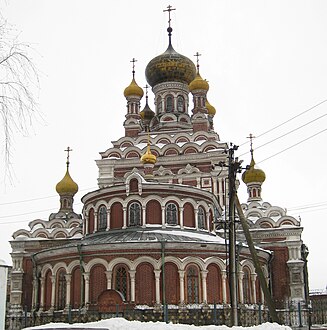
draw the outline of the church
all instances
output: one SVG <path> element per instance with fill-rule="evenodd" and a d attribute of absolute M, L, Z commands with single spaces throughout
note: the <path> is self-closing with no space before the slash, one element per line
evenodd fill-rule
<path fill-rule="evenodd" d="M 207 324 L 230 324 L 231 300 L 228 227 L 230 219 L 228 212 L 230 188 L 227 169 L 229 143 L 223 142 L 214 128 L 215 107 L 209 103 L 209 84 L 200 74 L 199 56 L 195 65 L 188 57 L 177 52 L 173 46 L 173 31 L 169 17 L 167 49 L 147 64 L 145 74 L 149 86 L 143 90 L 137 83 L 134 58 L 130 84 L 122 91 L 127 103 L 123 125 L 125 133 L 99 154 L 101 158 L 95 161 L 98 168 L 98 189 L 87 193 L 82 199 L 83 207 L 82 214 L 75 213 L 73 206 L 78 186 L 69 170 L 71 148 L 67 148 L 66 173 L 56 186 L 59 199 L 59 211 L 49 215 L 48 220 L 37 219 L 30 222 L 28 230 L 22 229 L 13 233 L 11 285 L 7 316 L 8 329 L 20 329 L 23 325 L 33 325 L 54 321 L 82 322 L 117 316 L 142 320 L 168 320 L 173 322 Z M 251 140 L 251 162 L 238 183 L 247 185 L 248 197 L 242 206 L 265 280 L 277 309 L 284 310 L 292 306 L 304 310 L 307 302 L 306 248 L 301 237 L 303 229 L 298 220 L 287 214 L 285 209 L 262 200 L 262 188 L 266 174 L 256 166 Z M 264 296 L 242 228 L 236 220 L 236 292 L 240 325 L 256 324 L 269 319 Z M 149 107 L 149 97 L 154 99 L 154 110 Z M 287 324 L 285 313 L 279 316 Z M 292 323 L 297 322 L 298 318 L 293 316 Z M 300 321 L 305 324 L 306 320 L 303 316 Z"/>

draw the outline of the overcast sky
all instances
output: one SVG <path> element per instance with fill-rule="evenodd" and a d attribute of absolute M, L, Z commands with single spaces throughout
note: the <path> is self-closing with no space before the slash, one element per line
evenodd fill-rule
<path fill-rule="evenodd" d="M 213 122 L 221 140 L 241 145 L 237 154 L 246 164 L 250 161 L 247 137 L 250 133 L 258 137 L 254 140 L 255 160 L 265 172 L 267 177 L 262 190 L 263 199 L 275 205 L 287 208 L 289 214 L 302 219 L 304 243 L 309 247 L 309 272 L 310 289 L 324 289 L 327 284 L 327 265 L 325 259 L 327 224 L 326 164 L 327 118 L 327 60 L 327 1 L 276 0 L 174 1 L 125 1 L 9 0 L 0 4 L 3 16 L 16 27 L 20 40 L 32 45 L 31 56 L 40 73 L 40 89 L 36 98 L 45 121 L 34 122 L 30 136 L 15 136 L 12 154 L 14 177 L 13 185 L 4 185 L 2 176 L 0 196 L 0 238 L 2 242 L 0 258 L 10 263 L 10 247 L 8 242 L 13 232 L 21 228 L 28 228 L 28 223 L 36 218 L 47 219 L 50 213 L 59 210 L 59 198 L 54 187 L 65 175 L 66 147 L 72 147 L 70 173 L 79 186 L 79 191 L 75 198 L 75 211 L 81 212 L 81 196 L 97 187 L 97 168 L 95 162 L 101 152 L 110 147 L 112 142 L 125 134 L 122 126 L 127 104 L 122 92 L 131 80 L 131 58 L 136 57 L 136 81 L 142 87 L 146 85 L 144 71 L 148 62 L 167 48 L 167 15 L 162 12 L 170 3 L 176 10 L 172 12 L 173 44 L 175 50 L 194 60 L 196 51 L 200 53 L 200 70 L 202 77 L 210 81 L 208 100 L 218 110 Z M 246 201 L 246 186 L 242 182 L 238 193 L 242 202 Z M 295 116 L 299 116 L 269 133 L 264 133 Z M 149 92 L 149 101 L 153 109 L 153 93 Z M 1 162 L 0 173 L 5 173 Z M 295 144 L 299 145 L 279 153 Z"/>

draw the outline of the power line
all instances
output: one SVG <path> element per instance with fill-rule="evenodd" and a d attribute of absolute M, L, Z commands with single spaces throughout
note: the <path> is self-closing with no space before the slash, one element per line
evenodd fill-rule
<path fill-rule="evenodd" d="M 289 210 L 293 210 L 291 211 L 295 210 L 306 209 L 319 207 L 327 205 L 327 201 L 323 201 L 325 202 L 321 202 L 310 204 L 302 205 L 289 208 L 287 209 Z"/>
<path fill-rule="evenodd" d="M 12 215 L 10 215 L 0 216 L 0 219 L 5 218 L 17 217 L 20 216 L 32 214 L 44 212 L 47 212 L 52 211 L 58 209 L 56 208 L 57 209 L 51 208 L 53 209 L 47 209 L 36 211 L 23 213 Z M 1 221 L 0 224 L 3 224 Z"/>
<path fill-rule="evenodd" d="M 4 222 L 0 222 L 0 226 L 3 225 L 14 224 L 21 223 L 30 222 L 30 220 L 22 220 L 18 221 L 13 221 L 15 222 L 10 221 Z"/>
<path fill-rule="evenodd" d="M 308 109 L 307 109 L 299 114 L 294 116 L 272 128 L 256 136 L 256 138 L 262 137 L 264 135 L 280 127 L 293 120 L 310 111 L 316 108 L 322 104 L 326 102 L 327 102 L 327 99 L 326 99 L 322 101 L 313 106 Z M 240 145 L 240 147 L 248 143 L 248 141 L 247 141 Z"/>
<path fill-rule="evenodd" d="M 321 207 L 323 208 L 318 208 L 310 210 L 310 209 L 305 210 L 300 212 L 301 214 L 301 215 L 306 213 L 310 213 L 320 211 L 326 210 L 327 208 L 327 207 Z M 293 213 L 296 211 L 290 211 Z"/>
<path fill-rule="evenodd" d="M 264 159 L 256 163 L 258 164 L 263 162 L 280 154 L 300 144 L 320 134 L 326 131 L 327 131 L 327 128 L 323 130 L 313 135 L 312 135 L 305 139 L 298 142 L 298 143 L 291 145 L 291 146 L 284 149 Z"/>
<path fill-rule="evenodd" d="M 256 146 L 256 151 L 257 150 L 269 144 L 294 132 L 314 122 L 326 116 L 327 116 L 327 113 L 326 113 L 298 127 L 294 129 L 271 140 L 257 147 Z M 240 155 L 239 156 L 239 157 L 243 156 L 249 153 L 250 152 L 246 152 Z"/>
<path fill-rule="evenodd" d="M 8 202 L 4 203 L 0 203 L 0 206 L 6 205 L 17 204 L 21 203 L 34 201 L 46 199 L 57 197 L 59 196 L 57 195 L 51 195 L 53 196 L 39 197 L 31 199 L 29 199 L 17 201 Z M 90 191 L 94 189 L 96 189 L 99 187 L 92 187 L 90 188 L 86 188 L 79 190 L 80 192 L 85 191 Z"/>
<path fill-rule="evenodd" d="M 58 197 L 58 195 L 53 195 L 51 196 L 41 197 L 30 199 L 23 200 L 10 202 L 2 203 L 0 203 L 0 206 L 6 205 L 19 204 L 21 203 L 34 201 L 47 199 L 51 198 Z"/>
<path fill-rule="evenodd" d="M 8 215 L 0 216 L 0 219 L 7 218 L 22 216 L 27 215 L 38 213 L 45 212 L 54 211 L 58 209 L 59 208 L 50 208 L 52 209 L 48 209 L 42 210 L 29 212 L 23 213 L 12 215 Z M 74 206 L 82 205 L 82 203 L 77 203 L 73 205 L 76 205 Z M 3 222 L 0 222 L 0 224 L 3 224 Z M 14 222 L 9 222 L 12 223 L 16 223 Z"/>

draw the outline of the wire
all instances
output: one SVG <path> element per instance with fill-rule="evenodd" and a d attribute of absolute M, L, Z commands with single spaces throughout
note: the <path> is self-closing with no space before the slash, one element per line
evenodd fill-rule
<path fill-rule="evenodd" d="M 274 139 L 267 142 L 255 148 L 257 150 L 271 143 L 296 131 L 316 121 L 326 116 L 327 116 L 327 113 L 326 113 L 298 127 L 290 131 L 275 138 Z M 244 153 L 240 155 L 239 156 L 239 157 L 243 156 L 249 153 L 249 151 Z"/>
<path fill-rule="evenodd" d="M 53 195 L 51 196 L 43 197 L 39 197 L 31 199 L 29 199 L 17 201 L 8 202 L 4 203 L 0 203 L 0 206 L 6 205 L 17 204 L 21 203 L 34 201 L 46 199 L 57 197 L 59 196 L 57 195 Z M 96 189 L 99 187 L 92 187 L 90 188 L 86 188 L 79 190 L 80 192 L 83 191 L 90 191 L 94 189 Z"/>
<path fill-rule="evenodd" d="M 34 201 L 39 200 L 47 199 L 51 198 L 58 197 L 58 195 L 51 195 L 53 196 L 41 197 L 30 199 L 17 201 L 2 203 L 0 203 L 0 206 L 5 205 L 17 204 L 21 203 Z"/>
<path fill-rule="evenodd" d="M 323 207 L 325 208 L 314 209 L 310 210 L 309 209 L 307 210 L 301 211 L 301 215 L 307 213 L 315 212 L 320 211 L 326 210 L 327 208 L 327 207 Z M 296 211 L 289 211 L 293 213 Z"/>
<path fill-rule="evenodd" d="M 46 209 L 37 211 L 29 212 L 18 214 L 10 215 L 0 216 L 0 219 L 5 218 L 16 217 L 26 215 L 38 213 L 51 211 L 55 210 L 57 210 L 53 208 L 51 209 Z M 1 221 L 0 224 L 3 224 Z"/>
<path fill-rule="evenodd" d="M 26 215 L 38 213 L 45 212 L 54 211 L 58 209 L 56 208 L 50 208 L 52 209 L 48 209 L 36 211 L 23 213 L 12 215 L 8 215 L 0 216 L 0 219 L 7 218 L 16 217 Z M 73 205 L 76 205 L 74 206 L 82 205 L 82 203 L 77 203 Z M 3 222 L 0 222 L 0 224 L 3 224 Z M 14 222 L 9 222 L 12 223 L 16 223 Z"/>
<path fill-rule="evenodd" d="M 327 201 L 325 201 L 323 202 L 316 203 L 310 204 L 302 205 L 289 208 L 288 207 L 289 212 L 291 210 L 295 210 L 306 209 L 319 207 L 327 205 Z"/>
<path fill-rule="evenodd" d="M 20 223 L 30 222 L 30 220 L 23 220 L 19 221 L 15 221 L 15 222 L 10 221 L 4 222 L 0 222 L 0 226 L 3 225 L 13 224 Z"/>
<path fill-rule="evenodd" d="M 326 131 L 327 131 L 327 128 L 323 130 L 313 135 L 312 135 L 305 139 L 282 150 L 262 160 L 256 163 L 258 164 L 263 162 L 280 154 L 300 144 L 320 134 Z"/>
<path fill-rule="evenodd" d="M 282 126 L 291 121 L 308 112 L 316 108 L 322 104 L 326 102 L 327 102 L 327 99 L 326 99 L 322 101 L 313 106 L 297 115 L 287 120 L 272 128 L 262 133 L 255 137 L 258 138 L 259 138 L 268 133 Z M 240 145 L 240 147 L 250 142 L 248 141 L 247 141 Z"/>

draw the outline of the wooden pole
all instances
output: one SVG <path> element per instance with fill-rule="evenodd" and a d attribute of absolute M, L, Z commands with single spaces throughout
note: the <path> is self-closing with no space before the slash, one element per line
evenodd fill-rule
<path fill-rule="evenodd" d="M 249 247 L 257 275 L 258 275 L 260 284 L 263 291 L 268 308 L 270 315 L 272 321 L 278 323 L 279 321 L 274 304 L 263 273 L 262 269 L 260 265 L 256 249 L 255 249 L 246 219 L 243 213 L 243 211 L 237 195 L 236 193 L 234 201 L 240 220 L 247 243 Z"/>

